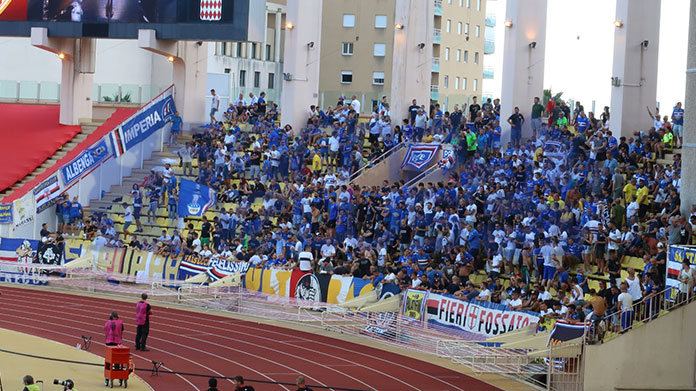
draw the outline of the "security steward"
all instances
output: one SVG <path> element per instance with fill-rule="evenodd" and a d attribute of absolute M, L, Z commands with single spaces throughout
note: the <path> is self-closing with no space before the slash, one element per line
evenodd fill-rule
<path fill-rule="evenodd" d="M 297 391 L 312 391 L 311 389 L 306 386 L 306 382 L 304 377 L 302 376 L 298 376 L 298 377 L 296 380 Z"/>
<path fill-rule="evenodd" d="M 31 375 L 27 375 L 23 377 L 23 383 L 25 386 L 22 391 L 40 391 L 40 388 L 34 383 L 34 379 Z"/>

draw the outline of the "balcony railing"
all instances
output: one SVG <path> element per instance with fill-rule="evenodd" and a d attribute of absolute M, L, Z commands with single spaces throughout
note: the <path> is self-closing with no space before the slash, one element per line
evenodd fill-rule
<path fill-rule="evenodd" d="M 434 15 L 437 16 L 442 16 L 442 0 L 434 0 Z"/>
<path fill-rule="evenodd" d="M 436 28 L 436 29 L 433 30 L 433 44 L 440 44 L 441 42 L 441 30 Z"/>
<path fill-rule="evenodd" d="M 495 41 L 493 40 L 486 39 L 484 42 L 484 54 L 493 54 L 495 51 Z"/>
<path fill-rule="evenodd" d="M 434 72 L 440 72 L 440 58 L 438 57 L 433 57 L 432 60 L 432 66 L 431 71 Z"/>
<path fill-rule="evenodd" d="M 485 19 L 485 25 L 488 27 L 495 27 L 496 25 L 497 19 L 496 21 L 496 16 L 492 14 L 488 15 L 487 15 Z"/>
<path fill-rule="evenodd" d="M 493 79 L 494 77 L 494 72 L 493 68 L 484 68 L 483 73 L 483 79 Z"/>
<path fill-rule="evenodd" d="M 430 90 L 430 99 L 434 101 L 437 101 L 439 98 L 439 87 L 436 85 L 431 85 Z"/>

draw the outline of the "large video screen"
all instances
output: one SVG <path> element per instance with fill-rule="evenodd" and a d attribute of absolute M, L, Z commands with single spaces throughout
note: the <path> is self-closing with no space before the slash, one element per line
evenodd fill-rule
<path fill-rule="evenodd" d="M 248 27 L 258 25 L 263 26 L 265 22 L 265 4 L 264 0 L 0 0 L 0 36 L 30 36 L 31 27 L 47 27 L 49 36 L 62 37 L 137 38 L 139 29 L 155 29 L 159 39 L 210 40 L 243 41 L 249 39 Z M 260 20 L 250 22 L 251 15 L 258 15 Z M 263 7 L 264 13 L 258 13 L 259 7 Z"/>

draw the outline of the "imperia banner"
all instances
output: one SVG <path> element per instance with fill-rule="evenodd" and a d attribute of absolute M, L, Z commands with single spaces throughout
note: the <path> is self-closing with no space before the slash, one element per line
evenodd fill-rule
<path fill-rule="evenodd" d="M 511 310 L 506 306 L 500 304 L 485 302 L 473 302 L 461 300 L 449 295 L 434 293 L 429 293 L 427 297 L 427 322 L 486 336 L 494 336 L 525 327 L 538 322 L 539 318 L 538 314 L 531 312 Z"/>
<path fill-rule="evenodd" d="M 118 129 L 119 136 L 115 139 L 122 144 L 113 146 L 116 151 L 122 150 L 128 151 L 146 139 L 155 132 L 165 126 L 173 117 L 176 110 L 173 94 L 173 87 L 164 92 L 140 110 L 130 118 Z"/>

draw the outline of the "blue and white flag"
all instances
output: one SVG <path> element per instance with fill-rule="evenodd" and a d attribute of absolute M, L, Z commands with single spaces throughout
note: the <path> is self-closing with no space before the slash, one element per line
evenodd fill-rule
<path fill-rule="evenodd" d="M 182 178 L 180 184 L 179 191 L 178 216 L 202 216 L 209 208 L 215 204 L 216 200 L 216 195 L 214 190 L 208 187 L 187 179 Z"/>
<path fill-rule="evenodd" d="M 401 165 L 401 169 L 408 165 L 412 166 L 419 170 L 421 170 L 431 162 L 441 147 L 441 145 L 425 144 L 421 145 L 410 145 L 408 150 Z"/>
<path fill-rule="evenodd" d="M 63 181 L 66 186 L 89 171 L 95 168 L 110 156 L 106 138 L 103 138 L 81 153 L 71 161 L 63 166 L 61 170 L 63 177 Z"/>

